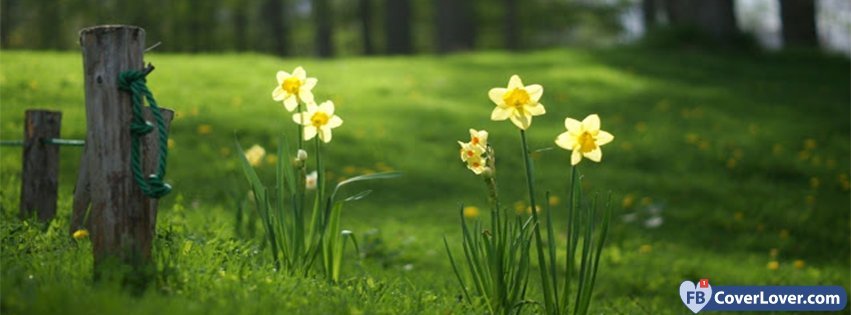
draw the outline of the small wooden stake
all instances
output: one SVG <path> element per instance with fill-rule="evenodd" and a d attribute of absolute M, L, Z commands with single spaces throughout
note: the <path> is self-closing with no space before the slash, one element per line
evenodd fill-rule
<path fill-rule="evenodd" d="M 58 187 L 59 145 L 44 144 L 44 140 L 52 138 L 60 138 L 61 112 L 41 110 L 27 110 L 25 114 L 23 161 L 21 196 L 20 203 L 20 215 L 23 220 L 33 217 L 36 213 L 40 222 L 46 223 L 53 219 L 56 213 Z"/>
<path fill-rule="evenodd" d="M 119 278 L 126 284 L 142 289 L 149 282 L 151 270 L 151 250 L 155 229 L 155 213 L 156 201 L 145 196 L 133 179 L 130 157 L 132 107 L 129 93 L 120 91 L 118 87 L 118 76 L 124 70 L 142 70 L 145 35 L 145 31 L 137 26 L 108 25 L 83 29 L 80 33 L 85 79 L 87 129 L 86 156 L 89 192 L 88 196 L 91 202 L 91 226 L 90 235 L 93 245 L 95 278 Z M 155 134 L 151 133 L 142 139 L 143 146 L 147 149 Z M 156 162 L 145 162 L 146 169 Z M 152 172 L 154 168 L 148 168 L 145 172 Z M 153 159 L 150 153 L 145 159 Z"/>

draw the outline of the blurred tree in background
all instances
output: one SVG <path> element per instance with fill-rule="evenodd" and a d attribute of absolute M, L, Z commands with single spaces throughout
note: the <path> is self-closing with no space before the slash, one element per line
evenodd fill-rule
<path fill-rule="evenodd" d="M 325 57 L 366 54 L 446 53 L 473 50 L 524 50 L 565 45 L 599 46 L 625 42 L 624 33 L 653 33 L 666 30 L 690 30 L 676 39 L 692 43 L 706 41 L 736 46 L 742 43 L 743 34 L 737 22 L 736 8 L 744 3 L 773 3 L 780 8 L 776 18 L 782 22 L 782 39 L 787 45 L 817 47 L 819 43 L 817 3 L 827 3 L 831 1 L 797 0 L 467 0 L 160 0 L 134 1 L 107 0 L 3 0 L 0 4 L 0 45 L 5 49 L 76 49 L 77 32 L 83 27 L 104 24 L 131 24 L 146 28 L 149 43 L 163 42 L 158 51 L 187 52 L 253 51 L 285 56 L 296 55 L 316 55 Z M 636 26 L 624 21 L 633 15 L 641 32 L 635 32 Z"/>

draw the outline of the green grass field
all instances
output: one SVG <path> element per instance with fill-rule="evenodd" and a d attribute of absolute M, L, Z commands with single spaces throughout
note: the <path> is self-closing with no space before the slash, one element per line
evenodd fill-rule
<path fill-rule="evenodd" d="M 491 122 L 487 89 L 505 85 L 510 75 L 519 73 L 527 84 L 542 83 L 547 114 L 535 118 L 528 133 L 533 150 L 551 147 L 567 115 L 578 119 L 599 112 L 604 129 L 615 135 L 600 164 L 583 161 L 586 194 L 611 192 L 616 209 L 590 312 L 596 314 L 686 314 L 677 291 L 681 281 L 708 278 L 716 285 L 839 285 L 851 289 L 851 219 L 849 215 L 850 111 L 848 59 L 807 53 L 747 54 L 723 52 L 661 51 L 627 48 L 604 50 L 555 50 L 520 54 L 486 53 L 438 56 L 290 60 L 255 54 L 207 55 L 149 54 L 146 59 L 158 68 L 148 78 L 160 106 L 175 109 L 167 179 L 176 189 L 161 202 L 154 254 L 161 272 L 146 294 L 134 297 L 106 284 L 92 284 L 91 247 L 87 241 L 76 242 L 66 237 L 80 148 L 62 147 L 59 216 L 45 233 L 17 219 L 22 149 L 1 146 L 0 164 L 2 263 L 0 309 L 4 314 L 265 314 L 477 313 L 458 301 L 459 289 L 442 246 L 443 235 L 460 248 L 459 204 L 486 206 L 485 186 L 459 162 L 457 140 L 468 140 L 468 128 L 487 129 L 497 154 L 502 203 L 525 208 L 525 186 L 517 129 L 508 122 Z M 277 70 L 290 70 L 299 64 L 320 81 L 314 92 L 318 100 L 332 99 L 345 123 L 335 131 L 326 159 L 331 181 L 373 171 L 394 170 L 405 172 L 401 179 L 360 184 L 350 192 L 372 188 L 374 194 L 345 208 L 342 226 L 357 233 L 367 257 L 358 260 L 352 252 L 346 261 L 342 285 L 330 285 L 320 280 L 290 278 L 274 271 L 261 239 L 262 227 L 235 229 L 236 210 L 249 189 L 235 155 L 234 134 L 245 147 L 258 143 L 273 153 L 278 135 L 296 132 L 289 115 L 271 96 Z M 86 135 L 81 54 L 77 53 L 3 51 L 0 69 L 0 130 L 3 139 L 20 139 L 24 109 L 43 108 L 63 111 L 62 137 L 82 138 Z M 539 192 L 550 191 L 561 198 L 554 216 L 563 218 L 570 167 L 569 152 L 558 148 L 534 154 Z M 644 227 L 651 209 L 660 210 L 664 223 L 656 228 Z M 267 163 L 257 169 L 271 184 L 275 166 Z"/>

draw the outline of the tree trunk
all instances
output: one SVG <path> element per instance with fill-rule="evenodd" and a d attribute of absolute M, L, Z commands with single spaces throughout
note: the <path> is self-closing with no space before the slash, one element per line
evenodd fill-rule
<path fill-rule="evenodd" d="M 363 51 L 364 55 L 372 55 L 375 53 L 372 41 L 372 5 L 371 0 L 359 0 L 359 13 L 361 25 L 361 31 Z"/>
<path fill-rule="evenodd" d="M 729 42 L 736 37 L 739 32 L 735 16 L 734 4 L 734 0 L 665 0 L 667 16 L 672 25 L 682 27 L 693 27 L 706 34 L 714 40 L 718 42 Z"/>
<path fill-rule="evenodd" d="M 444 0 L 435 0 L 436 8 L 437 40 L 438 53 L 446 53 L 458 51 L 470 50 L 474 48 L 475 34 L 474 3 L 470 1 Z"/>
<path fill-rule="evenodd" d="M 314 23 L 316 23 L 316 32 L 315 34 L 317 53 L 321 58 L 329 58 L 334 55 L 332 31 L 333 27 L 332 23 L 334 18 L 329 0 L 313 0 L 314 10 Z"/>
<path fill-rule="evenodd" d="M 815 18 L 815 7 L 814 0 L 780 0 L 780 7 L 782 23 L 782 34 L 784 46 L 795 46 L 814 47 L 818 46 L 817 28 Z"/>
<path fill-rule="evenodd" d="M 262 15 L 268 28 L 269 36 L 271 40 L 271 48 L 273 53 L 279 56 L 286 56 L 290 54 L 289 43 L 290 38 L 289 25 L 284 16 L 284 12 L 285 0 L 265 0 L 263 7 L 263 13 Z"/>
<path fill-rule="evenodd" d="M 385 10 L 386 20 L 385 30 L 388 54 L 409 54 L 413 52 L 411 34 L 411 9 L 410 0 L 387 0 Z"/>
<path fill-rule="evenodd" d="M 521 27 L 522 23 L 520 19 L 518 0 L 504 0 L 504 19 L 503 23 L 505 28 L 504 32 L 505 48 L 514 51 L 519 50 L 522 46 L 520 42 Z"/>
<path fill-rule="evenodd" d="M 642 0 L 642 14 L 645 30 L 645 31 L 649 31 L 657 26 L 656 13 L 657 12 L 656 5 L 656 0 Z"/>

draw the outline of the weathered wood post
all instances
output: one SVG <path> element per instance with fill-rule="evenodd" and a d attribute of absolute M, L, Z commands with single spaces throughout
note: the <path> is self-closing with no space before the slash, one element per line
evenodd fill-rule
<path fill-rule="evenodd" d="M 88 176 L 88 167 L 89 169 L 88 155 L 84 149 L 79 165 L 79 174 L 75 186 L 70 225 L 69 235 L 80 229 L 84 229 L 91 230 L 91 218 L 86 216 L 90 208 L 91 200 L 91 189 Z M 156 133 L 147 134 L 143 143 L 144 169 L 147 172 L 152 172 L 158 165 L 156 157 L 159 151 Z M 160 108 L 161 114 L 168 128 L 174 116 L 174 112 L 170 109 Z M 152 200 L 149 210 L 151 218 L 151 224 L 155 223 L 158 205 L 157 200 Z M 145 108 L 146 121 L 154 121 L 150 108 Z M 152 232 L 156 228 L 152 224 L 151 228 Z"/>
<path fill-rule="evenodd" d="M 88 188 L 80 194 L 80 205 L 88 198 L 91 204 L 91 224 L 90 237 L 93 243 L 95 279 L 110 278 L 119 278 L 126 284 L 138 287 L 146 286 L 153 268 L 150 263 L 152 242 L 155 230 L 156 210 L 156 200 L 146 197 L 134 181 L 131 169 L 131 139 L 130 126 L 133 115 L 130 94 L 119 90 L 118 82 L 119 74 L 125 70 L 142 70 L 145 38 L 145 31 L 140 27 L 119 25 L 107 25 L 87 28 L 80 31 L 80 44 L 82 48 L 85 82 L 87 132 L 84 164 L 81 164 L 83 184 L 78 180 L 78 190 Z M 145 173 L 153 172 L 154 154 L 149 150 L 143 150 Z M 144 147 L 157 147 L 154 134 L 148 134 L 142 141 Z"/>
<path fill-rule="evenodd" d="M 46 223 L 53 219 L 56 213 L 58 186 L 59 154 L 59 146 L 45 143 L 45 139 L 60 138 L 61 112 L 41 110 L 27 110 L 25 114 L 23 159 L 22 180 L 20 206 L 20 217 L 25 220 L 37 215 L 40 222 Z"/>

